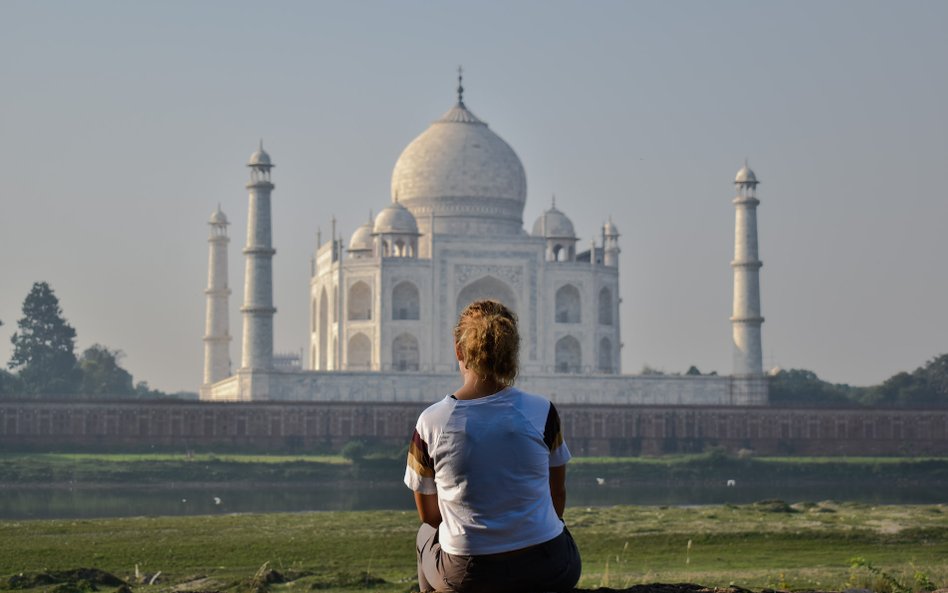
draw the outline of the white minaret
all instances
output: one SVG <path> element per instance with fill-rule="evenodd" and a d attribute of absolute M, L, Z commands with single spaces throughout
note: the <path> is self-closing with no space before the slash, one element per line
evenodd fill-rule
<path fill-rule="evenodd" d="M 735 241 L 735 255 L 731 265 L 734 271 L 733 313 L 731 318 L 733 341 L 733 376 L 762 375 L 761 325 L 765 319 L 761 316 L 759 270 L 762 264 L 758 257 L 758 244 L 756 210 L 759 201 L 756 197 L 757 178 L 746 164 L 737 174 L 735 180 L 737 195 L 733 200 L 736 210 Z"/>
<path fill-rule="evenodd" d="M 243 252 L 246 258 L 243 313 L 242 370 L 263 370 L 272 368 L 273 352 L 273 316 L 276 310 L 273 306 L 272 275 L 272 258 L 275 253 L 271 238 L 271 192 L 274 187 L 270 180 L 270 171 L 273 165 L 269 156 L 263 149 L 262 140 L 259 149 L 252 154 L 247 165 L 250 169 L 250 180 L 246 186 L 249 191 L 247 242 Z"/>
<path fill-rule="evenodd" d="M 227 234 L 228 220 L 218 204 L 217 210 L 213 212 L 208 223 L 210 227 L 209 246 L 208 283 L 206 291 L 206 323 L 204 341 L 204 349 L 205 355 L 203 381 L 201 392 L 202 398 L 210 396 L 210 385 L 231 375 L 230 344 L 228 302 L 231 291 L 228 285 L 228 257 L 227 252 L 229 241 Z"/>
<path fill-rule="evenodd" d="M 619 233 L 611 218 L 603 226 L 602 232 L 603 254 L 603 262 L 605 266 L 618 267 L 618 263 L 620 250 L 618 242 Z"/>

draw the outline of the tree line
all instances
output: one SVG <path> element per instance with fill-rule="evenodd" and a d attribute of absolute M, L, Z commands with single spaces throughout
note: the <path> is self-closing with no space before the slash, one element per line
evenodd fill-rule
<path fill-rule="evenodd" d="M 62 396 L 108 398 L 147 398 L 194 395 L 185 393 L 171 395 L 152 388 L 144 381 L 134 382 L 131 374 L 121 366 L 122 352 L 96 343 L 86 349 L 77 357 L 75 353 L 76 330 L 64 318 L 58 299 L 47 282 L 35 282 L 24 301 L 22 310 L 23 316 L 17 323 L 17 330 L 11 338 L 14 349 L 7 369 L 0 369 L 0 396 L 37 398 Z"/>
<path fill-rule="evenodd" d="M 770 403 L 776 405 L 821 407 L 948 407 L 948 354 L 943 354 L 928 361 L 911 372 L 899 372 L 877 385 L 862 387 L 833 383 L 822 380 L 812 371 L 801 369 L 781 370 L 772 376 L 770 384 Z"/>

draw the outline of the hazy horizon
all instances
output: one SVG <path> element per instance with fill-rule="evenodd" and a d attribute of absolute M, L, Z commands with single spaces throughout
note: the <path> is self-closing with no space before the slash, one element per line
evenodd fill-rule
<path fill-rule="evenodd" d="M 831 381 L 870 385 L 948 351 L 948 232 L 948 79 L 944 77 L 948 4 L 941 2 L 628 2 L 342 3 L 276 2 L 127 3 L 114 0 L 88 3 L 7 1 L 0 31 L 5 108 L 0 120 L 0 163 L 5 183 L 0 233 L 5 276 L 0 297 L 0 362 L 7 363 L 23 300 L 34 281 L 49 281 L 78 336 L 77 353 L 97 342 L 125 352 L 123 367 L 163 391 L 197 390 L 202 378 L 208 218 L 219 202 L 230 219 L 231 359 L 239 365 L 247 197 L 245 164 L 261 137 L 273 160 L 275 348 L 283 352 L 307 348 L 309 266 L 318 228 L 327 241 L 333 215 L 344 242 L 369 215 L 388 205 L 391 169 L 403 148 L 455 102 L 456 66 L 464 65 L 465 104 L 513 147 L 526 168 L 528 195 L 523 225 L 529 230 L 555 193 L 558 208 L 571 217 L 584 250 L 610 215 L 620 231 L 622 371 L 637 374 L 644 364 L 668 372 L 730 372 L 734 175 L 747 157 L 758 178 L 764 367 L 806 368 Z"/>

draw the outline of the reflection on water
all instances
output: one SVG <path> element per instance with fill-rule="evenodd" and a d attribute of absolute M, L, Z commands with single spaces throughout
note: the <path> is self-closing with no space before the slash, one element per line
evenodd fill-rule
<path fill-rule="evenodd" d="M 139 487 L 122 486 L 25 488 L 12 487 L 0 488 L 0 519 L 75 518 L 277 512 L 352 510 L 414 510 L 411 493 L 401 483 L 355 482 L 305 485 L 222 485 Z M 569 483 L 569 506 L 605 506 L 621 504 L 666 505 L 742 504 L 767 499 L 781 499 L 789 502 L 833 499 L 878 504 L 931 504 L 948 502 L 943 485 L 926 486 L 860 482 L 805 484 L 738 484 L 734 486 L 680 483 L 617 484 L 577 483 Z"/>

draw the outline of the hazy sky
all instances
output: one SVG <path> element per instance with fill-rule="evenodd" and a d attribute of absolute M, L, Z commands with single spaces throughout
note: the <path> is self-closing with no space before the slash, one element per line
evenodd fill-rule
<path fill-rule="evenodd" d="M 2 173 L 0 359 L 5 363 L 23 299 L 36 280 L 49 281 L 78 334 L 79 350 L 97 342 L 126 352 L 124 364 L 136 378 L 166 390 L 196 390 L 201 380 L 207 255 L 207 218 L 219 202 L 232 221 L 230 253 L 232 359 L 239 362 L 240 306 L 247 205 L 245 164 L 261 136 L 274 161 L 276 349 L 284 351 L 306 348 L 309 262 L 318 226 L 327 237 L 333 214 L 346 241 L 357 225 L 389 203 L 390 173 L 402 149 L 454 103 L 457 65 L 465 68 L 466 105 L 512 146 L 524 163 L 528 178 L 527 229 L 556 194 L 558 207 L 572 218 L 584 248 L 610 214 L 621 232 L 622 369 L 635 373 L 645 364 L 676 373 L 695 363 L 702 371 L 729 372 L 733 234 L 733 178 L 746 156 L 761 181 L 759 217 L 765 367 L 810 368 L 828 380 L 868 385 L 948 351 L 948 59 L 948 2 L 259 2 L 4 1 L 0 28 L 0 169 Z"/>

